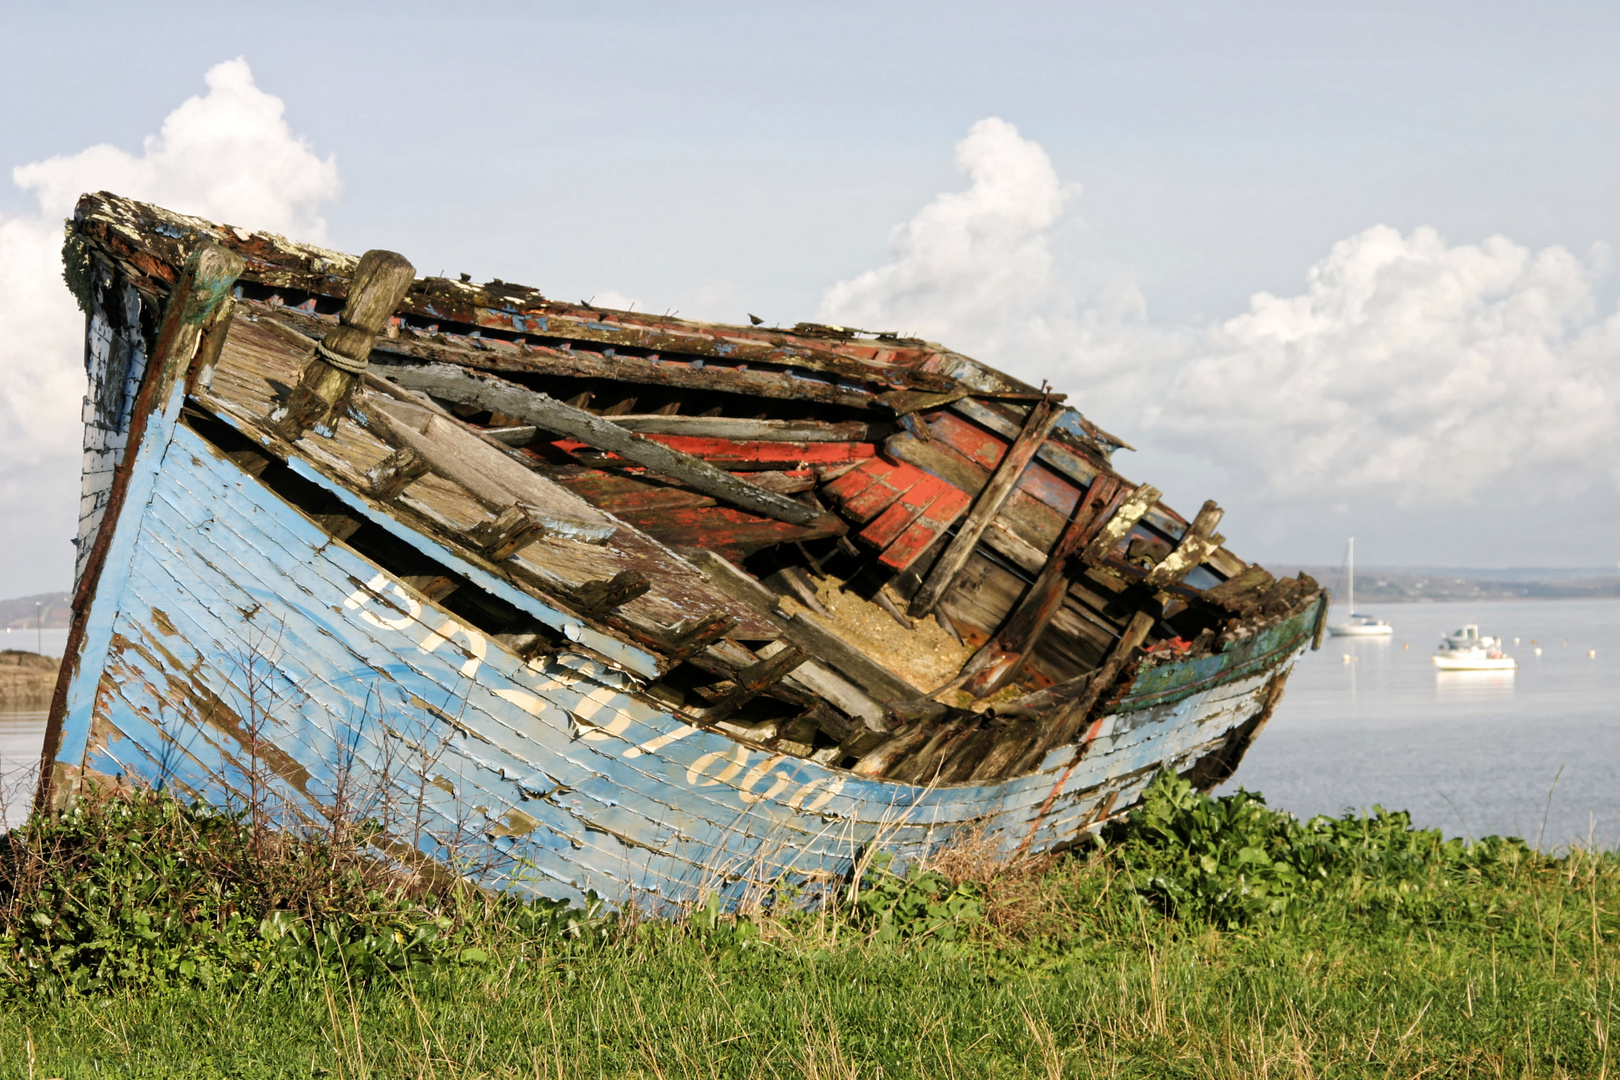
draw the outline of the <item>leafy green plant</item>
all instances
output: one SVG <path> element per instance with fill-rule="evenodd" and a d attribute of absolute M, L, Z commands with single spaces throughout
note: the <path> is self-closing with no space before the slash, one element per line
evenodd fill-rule
<path fill-rule="evenodd" d="M 874 853 L 861 879 L 853 907 L 856 918 L 878 943 L 892 943 L 907 939 L 929 939 L 952 942 L 965 938 L 971 927 L 983 921 L 986 908 L 978 886 L 968 882 L 952 883 L 945 875 L 914 865 L 903 875 L 892 871 L 892 856 L 886 852 Z"/>
<path fill-rule="evenodd" d="M 163 793 L 136 791 L 86 799 L 61 816 L 41 815 L 0 841 L 0 966 L 12 991 L 86 993 L 180 983 L 220 986 L 280 970 L 326 967 L 360 978 L 423 966 L 455 953 L 453 922 L 433 896 L 410 896 L 382 874 L 348 858 L 322 838 L 268 834 L 239 817 L 185 804 Z"/>
<path fill-rule="evenodd" d="M 1244 790 L 1220 798 L 1203 795 L 1174 773 L 1162 773 L 1147 790 L 1142 806 L 1110 834 L 1137 890 L 1170 914 L 1201 919 L 1216 925 L 1235 926 L 1263 916 L 1301 915 L 1322 898 L 1332 897 L 1364 913 L 1409 918 L 1432 917 L 1447 905 L 1462 902 L 1456 888 L 1469 882 L 1499 878 L 1531 855 L 1523 840 L 1489 837 L 1473 844 L 1444 839 L 1439 831 L 1415 829 L 1407 812 L 1390 812 L 1376 806 L 1369 815 L 1317 816 L 1304 822 L 1267 806 L 1262 795 Z"/>

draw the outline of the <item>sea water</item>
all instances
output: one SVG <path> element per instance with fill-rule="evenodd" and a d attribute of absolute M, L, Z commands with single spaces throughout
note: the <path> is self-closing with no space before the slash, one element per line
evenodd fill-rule
<path fill-rule="evenodd" d="M 1223 793 L 1241 786 L 1264 793 L 1269 804 L 1303 816 L 1382 807 L 1410 810 L 1416 823 L 1454 836 L 1517 835 L 1550 850 L 1573 842 L 1620 846 L 1620 600 L 1510 601 L 1396 605 L 1367 610 L 1395 627 L 1389 639 L 1325 637 L 1320 651 L 1305 654 L 1289 680 L 1284 699 Z M 1476 622 L 1482 634 L 1503 638 L 1504 650 L 1519 662 L 1515 672 L 1439 672 L 1430 660 L 1444 634 Z M 1344 617 L 1336 608 L 1328 621 Z"/>
<path fill-rule="evenodd" d="M 1391 605 L 1376 612 L 1396 629 L 1388 639 L 1325 637 L 1321 651 L 1306 654 L 1294 671 L 1278 709 L 1223 792 L 1241 785 L 1264 793 L 1270 804 L 1303 816 L 1382 807 L 1411 810 L 1416 823 L 1456 836 L 1517 835 L 1551 849 L 1573 841 L 1620 845 L 1620 600 L 1567 600 Z M 9 826 L 25 816 L 43 738 L 44 712 L 0 713 L 0 807 Z M 1485 634 L 1504 637 L 1506 651 L 1520 662 L 1516 672 L 1437 672 L 1430 659 L 1442 635 L 1472 622 Z"/>

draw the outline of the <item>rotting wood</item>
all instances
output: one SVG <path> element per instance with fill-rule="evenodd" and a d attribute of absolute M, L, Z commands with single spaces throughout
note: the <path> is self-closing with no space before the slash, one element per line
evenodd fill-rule
<path fill-rule="evenodd" d="M 1021 772 L 1034 767 L 1051 748 L 1072 742 L 1098 702 L 1109 689 L 1114 686 L 1133 652 L 1142 645 L 1156 621 L 1156 615 L 1146 611 L 1137 611 L 1107 657 L 1096 671 L 1084 677 L 1083 690 L 1066 706 L 1046 720 L 1039 734 L 1016 760 L 1010 771 Z"/>
<path fill-rule="evenodd" d="M 911 601 L 909 615 L 920 618 L 930 612 L 949 588 L 991 521 L 1000 513 L 1031 459 L 1047 437 L 1059 414 L 1058 406 L 1048 399 L 1035 403 L 1019 436 L 1007 451 L 944 552 L 929 571 L 921 589 Z"/>
<path fill-rule="evenodd" d="M 1119 545 L 1158 499 L 1161 494 L 1158 489 L 1149 484 L 1144 483 L 1137 486 L 1123 501 L 1118 508 L 1081 552 L 1082 560 L 1093 565 L 1103 562 Z"/>
<path fill-rule="evenodd" d="M 430 462 L 410 447 L 401 447 L 367 471 L 366 476 L 372 494 L 379 499 L 391 499 L 398 496 L 414 481 L 430 471 Z"/>
<path fill-rule="evenodd" d="M 545 533 L 544 525 L 519 506 L 514 505 L 505 509 L 493 520 L 479 523 L 467 534 L 470 545 L 491 562 L 500 562 L 514 555 L 523 548 L 537 540 Z"/>
<path fill-rule="evenodd" d="M 922 721 L 916 721 L 866 753 L 850 769 L 857 775 L 875 779 L 884 777 L 888 771 L 910 754 L 925 745 L 932 732 L 932 725 Z"/>
<path fill-rule="evenodd" d="M 1158 588 L 1181 581 L 1193 569 L 1204 562 L 1212 552 L 1224 542 L 1224 538 L 1213 531 L 1220 522 L 1223 512 L 1213 500 L 1208 500 L 1190 524 L 1179 545 L 1150 571 L 1145 582 L 1150 587 Z"/>
<path fill-rule="evenodd" d="M 622 605 L 649 592 L 652 584 L 646 576 L 637 570 L 627 569 L 616 573 L 612 578 L 587 582 L 572 590 L 570 598 L 581 611 L 588 615 L 599 615 Z"/>
<path fill-rule="evenodd" d="M 735 442 L 762 441 L 807 442 L 870 442 L 887 435 L 891 425 L 860 422 L 828 422 L 812 420 L 759 420 L 719 416 L 714 417 L 650 414 L 632 414 L 614 417 L 614 422 L 625 429 L 646 435 L 652 434 L 723 439 Z"/>
<path fill-rule="evenodd" d="M 663 643 L 666 656 L 673 661 L 683 660 L 719 641 L 736 627 L 737 619 L 723 612 L 716 611 L 693 619 L 668 629 Z"/>
<path fill-rule="evenodd" d="M 702 714 L 704 722 L 713 722 L 728 716 L 760 694 L 767 691 L 784 677 L 809 659 L 803 651 L 788 645 L 736 674 L 734 687 Z"/>
<path fill-rule="evenodd" d="M 460 485 L 488 509 L 499 512 L 516 502 L 531 510 L 553 534 L 588 543 L 600 543 L 613 535 L 616 527 L 611 520 L 539 474 L 514 461 L 466 429 L 465 425 L 420 404 L 372 395 L 355 414 L 367 426 L 376 428 L 387 442 L 410 449 L 427 462 L 433 472 Z"/>
<path fill-rule="evenodd" d="M 963 688 L 975 697 L 987 697 L 1015 678 L 1064 601 L 1070 584 L 1069 557 L 1092 540 L 1102 523 L 1115 508 L 1124 488 L 1121 480 L 1113 474 L 1099 473 L 1084 495 L 1071 520 L 1037 577 L 999 632 L 970 660 L 965 670 L 974 672 Z"/>
<path fill-rule="evenodd" d="M 1251 566 L 1234 577 L 1205 591 L 1202 597 L 1207 601 L 1241 616 L 1247 616 L 1259 608 L 1266 591 L 1272 587 L 1276 580 L 1268 571 L 1258 566 Z"/>
<path fill-rule="evenodd" d="M 368 363 L 373 345 L 414 280 L 414 268 L 401 254 L 375 249 L 362 256 L 351 277 L 348 297 L 337 325 L 328 331 L 305 362 L 298 382 L 284 402 L 271 413 L 270 422 L 281 436 L 293 442 L 311 427 L 329 432 L 347 406 L 350 396 Z"/>
<path fill-rule="evenodd" d="M 830 617 L 830 613 L 821 602 L 813 585 L 805 579 L 797 567 L 785 567 L 774 572 L 763 579 L 764 584 L 779 595 L 790 596 L 820 616 Z"/>
<path fill-rule="evenodd" d="M 760 514 L 797 525 L 814 525 L 822 515 L 794 500 L 755 486 L 714 466 L 545 395 L 492 376 L 472 373 L 451 365 L 437 364 L 390 370 L 386 375 L 399 385 L 496 410 L 552 432 L 567 435 L 681 481 L 706 494 Z"/>
<path fill-rule="evenodd" d="M 195 247 L 179 270 L 165 306 L 154 348 L 131 407 L 124 455 L 115 469 L 104 513 L 77 582 L 71 605 L 73 615 L 62 664 L 47 719 L 35 803 L 36 808 L 60 809 L 72 794 L 69 772 L 74 766 L 58 764 L 54 757 L 61 738 L 68 692 L 88 627 L 88 615 L 124 506 L 137 457 L 154 413 L 160 418 L 175 405 L 173 392 L 193 363 L 205 334 L 233 309 L 225 302 L 244 268 L 243 258 L 217 244 L 205 243 Z"/>

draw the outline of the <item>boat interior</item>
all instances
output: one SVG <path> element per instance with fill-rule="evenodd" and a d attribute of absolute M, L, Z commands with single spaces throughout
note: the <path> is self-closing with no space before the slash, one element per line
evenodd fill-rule
<path fill-rule="evenodd" d="M 1278 580 L 1225 549 L 1213 501 L 1188 518 L 1164 505 L 1156 488 L 1121 477 L 1112 458 L 1124 445 L 1043 386 L 1031 386 L 932 342 L 832 325 L 721 325 L 557 301 L 508 282 L 419 277 L 384 315 L 340 397 L 324 415 L 297 406 L 337 329 L 358 317 L 351 287 L 368 269 L 352 257 L 194 219 L 102 193 L 82 200 L 69 237 L 70 284 L 110 332 L 152 336 L 187 253 L 211 240 L 245 259 L 231 311 L 191 374 L 181 421 L 252 477 L 428 602 L 529 661 L 584 645 L 474 581 L 434 553 L 444 549 L 603 634 L 656 656 L 658 672 L 638 692 L 664 709 L 748 744 L 903 784 L 988 784 L 1034 770 L 1051 749 L 1073 743 L 1145 668 L 1211 655 L 1316 601 L 1320 590 L 1308 576 Z M 330 491 L 333 484 L 405 528 L 384 528 Z M 110 376 L 91 399 L 116 411 L 124 391 Z"/>

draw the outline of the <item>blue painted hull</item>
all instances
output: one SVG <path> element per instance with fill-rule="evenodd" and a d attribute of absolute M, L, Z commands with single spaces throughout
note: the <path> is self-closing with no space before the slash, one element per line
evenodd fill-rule
<path fill-rule="evenodd" d="M 1126 807 L 1159 767 L 1184 768 L 1264 706 L 1266 688 L 1308 642 L 1314 612 L 1278 626 L 1252 643 L 1253 672 L 1214 680 L 1194 662 L 1152 669 L 1142 691 L 1175 699 L 1136 709 L 1129 693 L 1085 747 L 1058 747 L 1035 773 L 991 786 L 955 785 L 936 789 L 866 780 L 807 760 L 753 749 L 634 699 L 637 677 L 576 653 L 528 665 L 343 547 L 181 425 L 165 448 L 143 447 L 150 493 L 131 529 L 120 531 L 69 697 L 58 762 L 73 769 L 157 785 L 218 805 L 244 806 L 257 783 L 313 819 L 346 798 L 345 812 L 387 819 L 395 839 L 441 867 L 465 869 L 484 886 L 576 900 L 588 894 L 660 908 L 716 893 L 730 903 L 775 887 L 838 880 L 873 842 L 909 858 L 969 825 L 1035 851 L 1071 842 L 1110 805 Z M 1205 668 L 1241 669 L 1240 657 L 1223 656 Z M 1195 688 L 1178 696 L 1177 676 Z"/>

